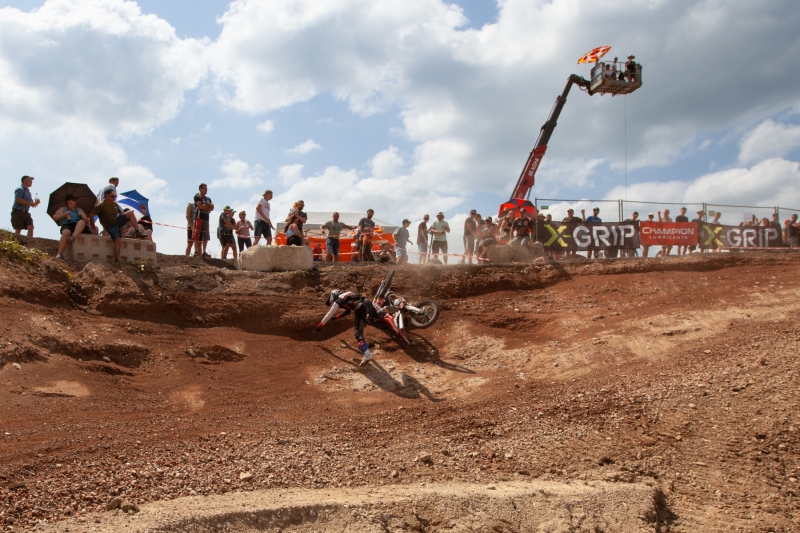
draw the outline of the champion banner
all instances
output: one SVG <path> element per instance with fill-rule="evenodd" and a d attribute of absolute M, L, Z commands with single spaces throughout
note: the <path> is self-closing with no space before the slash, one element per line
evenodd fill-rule
<path fill-rule="evenodd" d="M 703 223 L 699 223 L 699 243 L 701 248 L 709 249 L 749 248 L 747 249 L 782 247 L 781 230 L 770 226 L 757 226 L 753 227 L 739 226 L 726 226 Z"/>
<path fill-rule="evenodd" d="M 692 222 L 656 222 L 640 221 L 640 241 L 643 246 L 692 246 L 698 244 L 698 227 L 696 223 Z"/>
<path fill-rule="evenodd" d="M 537 240 L 542 243 L 547 250 L 580 251 L 618 249 L 633 249 L 639 247 L 639 236 L 635 223 L 626 222 L 616 223 L 582 224 L 568 223 L 551 223 L 537 222 Z"/>

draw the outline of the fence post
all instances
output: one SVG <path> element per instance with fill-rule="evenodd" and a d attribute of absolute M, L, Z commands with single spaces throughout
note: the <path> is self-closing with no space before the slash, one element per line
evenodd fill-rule
<path fill-rule="evenodd" d="M 623 202 L 620 198 L 618 201 L 618 222 L 622 222 L 623 220 Z"/>
<path fill-rule="evenodd" d="M 705 202 L 702 203 L 703 209 L 703 213 L 704 213 L 703 217 L 703 221 L 706 222 L 707 222 L 707 217 L 708 215 L 707 210 L 707 206 Z"/>

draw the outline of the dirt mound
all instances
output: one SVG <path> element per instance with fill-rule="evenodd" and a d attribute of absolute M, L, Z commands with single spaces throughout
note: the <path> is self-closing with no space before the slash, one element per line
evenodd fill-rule
<path fill-rule="evenodd" d="M 224 531 L 246 533 L 265 531 L 303 532 L 324 531 L 352 531 L 381 533 L 387 531 L 463 532 L 484 531 L 511 533 L 532 531 L 619 532 L 655 531 L 669 519 L 661 493 L 650 484 L 614 484 L 601 482 L 573 485 L 548 482 L 516 482 L 485 485 L 447 484 L 384 487 L 372 490 L 359 489 L 258 491 L 205 498 L 188 498 L 142 506 L 139 513 L 128 515 L 122 513 L 89 515 L 82 521 L 75 520 L 40 530 L 54 532 L 92 532 L 99 528 L 108 531 L 198 533 Z"/>
<path fill-rule="evenodd" d="M 409 345 L 382 330 L 367 328 L 375 360 L 361 369 L 350 320 L 330 322 L 319 335 L 310 333 L 326 310 L 326 292 L 339 287 L 371 295 L 386 272 L 386 265 L 323 265 L 309 272 L 244 273 L 199 260 L 166 258 L 157 269 L 54 263 L 0 264 L 0 362 L 0 393 L 0 524 L 18 529 L 75 519 L 63 527 L 105 530 L 140 527 L 152 509 L 162 509 L 151 530 L 331 530 L 546 530 L 795 531 L 800 523 L 798 451 L 800 447 L 797 355 L 800 351 L 798 256 L 742 253 L 648 260 L 607 260 L 551 266 L 398 267 L 394 288 L 413 302 L 434 297 L 443 309 L 438 322 L 428 329 L 412 331 Z M 142 507 L 139 515 L 95 514 L 116 496 Z M 510 485 L 524 487 L 511 497 Z"/>

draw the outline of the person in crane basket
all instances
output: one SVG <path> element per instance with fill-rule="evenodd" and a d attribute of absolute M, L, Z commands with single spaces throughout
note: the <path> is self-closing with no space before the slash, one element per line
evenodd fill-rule
<path fill-rule="evenodd" d="M 354 292 L 348 292 L 336 289 L 331 291 L 325 303 L 331 307 L 313 332 L 318 333 L 329 320 L 335 320 L 343 318 L 352 311 L 354 315 L 354 332 L 358 347 L 363 356 L 360 366 L 365 366 L 372 356 L 364 336 L 364 330 L 368 316 L 379 320 L 386 316 L 386 312 L 376 309 L 370 300 Z M 336 314 L 340 308 L 345 311 Z"/>

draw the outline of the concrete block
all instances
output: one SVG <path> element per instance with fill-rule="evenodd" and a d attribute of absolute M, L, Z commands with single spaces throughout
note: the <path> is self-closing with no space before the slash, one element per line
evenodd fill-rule
<path fill-rule="evenodd" d="M 65 256 L 68 260 L 77 262 L 114 261 L 114 243 L 108 236 L 81 234 L 65 249 Z M 124 263 L 143 263 L 152 267 L 157 267 L 157 251 L 155 242 L 138 239 L 129 239 L 123 238 L 121 244 L 120 261 Z"/>
<path fill-rule="evenodd" d="M 507 263 L 516 262 L 529 263 L 539 258 L 544 257 L 544 248 L 542 244 L 538 242 L 535 242 L 524 245 L 514 245 L 510 244 L 502 245 L 490 245 L 487 251 L 487 256 L 493 263 Z"/>
<path fill-rule="evenodd" d="M 237 267 L 241 270 L 246 270 L 267 272 L 276 271 L 309 270 L 314 266 L 312 249 L 307 246 L 265 246 L 257 245 L 246 249 L 239 255 Z"/>

